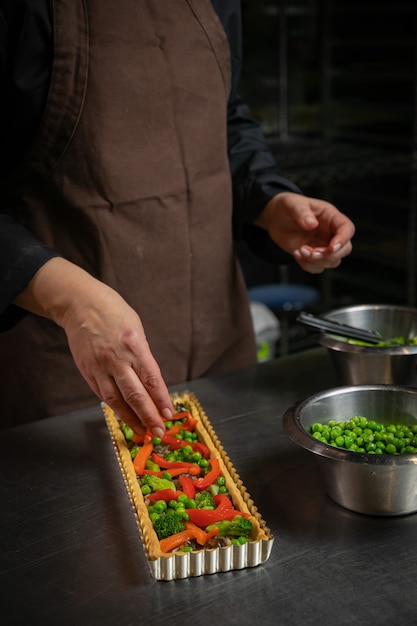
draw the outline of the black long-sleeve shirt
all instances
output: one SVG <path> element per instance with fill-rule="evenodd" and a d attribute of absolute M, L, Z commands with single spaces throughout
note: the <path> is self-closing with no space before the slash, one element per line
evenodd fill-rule
<path fill-rule="evenodd" d="M 47 97 L 53 57 L 53 29 L 49 4 L 49 0 L 2 0 L 0 7 L 0 83 L 3 87 L 0 103 L 0 180 L 8 176 L 19 164 L 35 139 L 42 117 Z M 266 144 L 259 125 L 251 116 L 248 108 L 238 96 L 238 87 L 242 58 L 240 0 L 211 0 L 227 34 L 230 46 L 232 70 L 232 83 L 228 107 L 228 148 L 233 187 L 234 221 L 235 231 L 240 231 L 242 224 L 250 224 L 272 197 L 281 191 L 301 191 L 281 175 Z M 8 327 L 16 322 L 23 313 L 12 304 L 13 299 L 23 290 L 39 268 L 60 252 L 47 247 L 27 230 L 18 224 L 9 213 L 9 207 L 3 205 L 0 193 L 0 330 Z"/>

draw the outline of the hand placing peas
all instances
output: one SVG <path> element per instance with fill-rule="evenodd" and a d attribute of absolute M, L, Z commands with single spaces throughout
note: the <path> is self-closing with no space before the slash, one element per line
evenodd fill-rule
<path fill-rule="evenodd" d="M 331 420 L 327 423 L 315 422 L 309 430 L 314 438 L 323 443 L 352 451 L 373 454 L 417 454 L 417 424 L 411 424 L 391 423 L 386 425 L 375 420 L 369 420 L 363 416 L 354 416 L 349 420 L 343 422 Z"/>

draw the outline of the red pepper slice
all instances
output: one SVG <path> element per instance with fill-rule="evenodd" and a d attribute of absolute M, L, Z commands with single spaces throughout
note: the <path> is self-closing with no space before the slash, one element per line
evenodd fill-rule
<path fill-rule="evenodd" d="M 226 509 L 226 510 L 233 509 L 233 504 L 230 498 L 230 497 L 225 494 L 218 494 L 213 497 L 214 502 L 216 505 L 216 510 L 218 511 Z"/>
<path fill-rule="evenodd" d="M 187 442 L 186 440 L 180 439 L 169 434 L 165 434 L 161 439 L 161 443 L 169 446 L 170 450 L 175 450 L 183 448 L 190 445 L 194 452 L 199 452 L 203 458 L 209 458 L 210 454 L 209 448 L 204 444 L 200 442 Z"/>
<path fill-rule="evenodd" d="M 208 488 L 211 484 L 215 482 L 219 475 L 221 470 L 219 460 L 216 458 L 211 458 L 210 461 L 211 469 L 204 477 L 196 479 L 194 484 L 197 489 L 202 490 Z"/>
<path fill-rule="evenodd" d="M 196 442 L 191 444 L 192 447 L 195 452 L 199 452 L 202 454 L 203 458 L 208 459 L 210 456 L 210 451 L 208 447 L 204 444 L 200 442 Z"/>
<path fill-rule="evenodd" d="M 189 516 L 189 521 L 201 527 L 205 527 L 223 520 L 232 520 L 235 516 L 240 515 L 247 517 L 251 517 L 246 514 L 234 509 L 227 509 L 225 508 L 219 511 L 216 510 L 218 509 L 210 510 L 194 508 L 196 509 L 185 509 Z"/>
<path fill-rule="evenodd" d="M 183 491 L 187 496 L 190 499 L 194 499 L 196 492 L 196 490 L 194 486 L 194 480 L 189 476 L 183 474 L 179 476 L 179 482 L 181 486 Z"/>
<path fill-rule="evenodd" d="M 156 502 L 159 500 L 165 500 L 165 502 L 169 502 L 171 500 L 178 500 L 178 496 L 179 496 L 185 492 L 177 490 L 176 492 L 171 489 L 160 489 L 159 491 L 155 491 L 147 495 L 146 499 L 152 502 Z"/>
<path fill-rule="evenodd" d="M 173 436 L 166 433 L 161 439 L 161 443 L 164 444 L 169 445 L 170 449 L 173 450 L 179 449 L 184 447 L 188 445 L 186 441 Z"/>
<path fill-rule="evenodd" d="M 185 410 L 181 410 L 173 414 L 172 420 L 177 421 L 186 418 L 188 418 L 190 415 L 189 411 Z"/>

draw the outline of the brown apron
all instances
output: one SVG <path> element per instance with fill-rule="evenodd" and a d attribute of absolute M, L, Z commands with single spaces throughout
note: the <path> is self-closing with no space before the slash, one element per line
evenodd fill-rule
<path fill-rule="evenodd" d="M 230 79 L 230 64 L 227 37 L 209 0 L 54 0 L 53 5 L 55 41 L 55 58 L 48 104 L 40 132 L 26 168 L 22 170 L 18 193 L 14 190 L 17 218 L 49 245 L 118 291 L 139 314 L 153 353 L 168 385 L 240 367 L 256 361 L 256 352 L 244 282 L 234 255 L 231 228 L 231 186 L 226 147 L 226 109 Z M 98 401 L 73 364 L 64 332 L 49 321 L 29 315 L 19 325 L 0 336 L 3 424 L 42 418 L 94 404 Z"/>

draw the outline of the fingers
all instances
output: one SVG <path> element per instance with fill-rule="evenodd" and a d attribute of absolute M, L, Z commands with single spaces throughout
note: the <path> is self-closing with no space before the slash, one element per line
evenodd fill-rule
<path fill-rule="evenodd" d="M 25 308 L 52 320 L 64 329 L 75 364 L 96 395 L 109 406 L 136 431 L 142 430 L 144 426 L 156 434 L 162 434 L 164 430 L 163 416 L 168 420 L 174 413 L 168 390 L 148 344 L 140 318 L 117 292 L 75 265 L 63 259 L 57 258 L 47 263 L 31 282 L 30 287 L 19 302 Z"/>
<path fill-rule="evenodd" d="M 170 419 L 173 414 L 172 401 L 158 365 L 150 350 L 140 318 L 134 310 L 113 290 L 100 283 L 93 282 L 94 291 L 90 288 L 84 296 L 83 306 L 73 307 L 71 313 L 65 317 L 65 330 L 72 355 L 79 370 L 99 398 L 113 409 L 117 415 L 136 431 L 140 432 L 144 426 L 160 437 L 165 430 L 163 418 Z"/>
<path fill-rule="evenodd" d="M 313 248 L 309 246 L 305 245 L 294 251 L 293 256 L 302 269 L 310 273 L 317 274 L 321 273 L 327 269 L 335 269 L 340 265 L 343 259 L 351 253 L 352 249 L 352 244 L 349 239 L 345 245 L 337 245 L 332 248 L 331 246 Z"/>
<path fill-rule="evenodd" d="M 132 367 L 120 367 L 111 377 L 102 375 L 95 380 L 95 384 L 91 385 L 99 397 L 112 408 L 114 412 L 136 432 L 141 433 L 146 427 L 156 436 L 162 437 L 165 431 L 164 422 L 162 418 L 169 419 L 173 416 L 173 409 L 169 394 L 157 368 L 154 373 L 146 375 L 142 381 Z"/>

